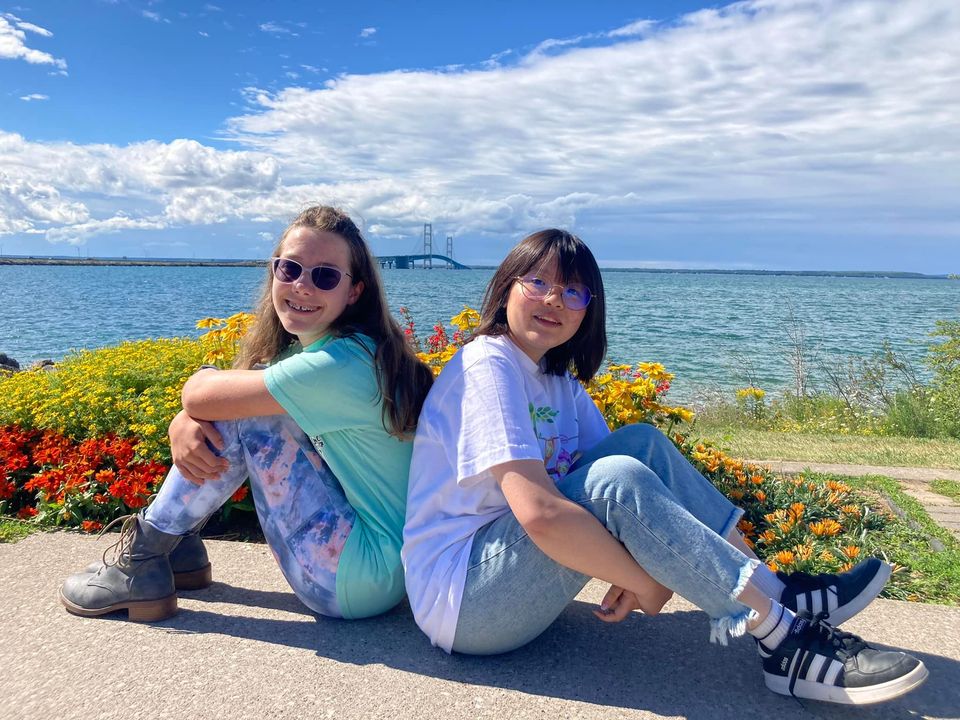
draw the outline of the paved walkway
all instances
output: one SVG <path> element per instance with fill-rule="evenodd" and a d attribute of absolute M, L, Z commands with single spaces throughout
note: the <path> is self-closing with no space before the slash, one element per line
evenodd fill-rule
<path fill-rule="evenodd" d="M 775 471 L 785 474 L 797 474 L 807 471 L 848 476 L 879 475 L 898 479 L 904 491 L 919 501 L 933 520 L 946 529 L 950 531 L 960 540 L 960 503 L 932 491 L 929 484 L 934 480 L 941 479 L 960 481 L 960 471 L 940 468 L 894 467 L 847 464 L 816 463 L 776 460 L 750 460 L 751 463 L 768 466 Z"/>
<path fill-rule="evenodd" d="M 604 586 L 593 581 L 542 637 L 516 652 L 494 657 L 449 656 L 429 645 L 404 605 L 378 619 L 350 622 L 316 618 L 294 598 L 265 545 L 208 541 L 216 583 L 205 591 L 182 593 L 178 616 L 149 626 L 120 619 L 88 619 L 67 615 L 54 595 L 63 578 L 98 556 L 109 540 L 73 533 L 34 534 L 18 543 L 0 545 L 0 586 L 5 590 L 0 610 L 0 717 L 21 720 L 168 718 L 202 720 L 301 718 L 439 718 L 443 720 L 593 718 L 728 720 L 816 718 L 857 719 L 957 718 L 960 714 L 960 608 L 877 600 L 844 627 L 874 642 L 905 649 L 921 658 L 931 672 L 927 683 L 903 698 L 866 710 L 787 699 L 765 690 L 753 642 L 743 637 L 724 648 L 707 644 L 708 618 L 684 601 L 672 600 L 663 614 L 652 619 L 636 613 L 620 625 L 601 624 L 590 612 L 603 596 Z"/>

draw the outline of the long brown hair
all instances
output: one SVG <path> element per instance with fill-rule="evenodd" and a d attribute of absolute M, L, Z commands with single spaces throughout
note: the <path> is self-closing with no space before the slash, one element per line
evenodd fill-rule
<path fill-rule="evenodd" d="M 359 229 L 342 210 L 327 206 L 313 206 L 303 211 L 284 231 L 272 256 L 279 256 L 286 238 L 294 228 L 303 228 L 334 233 L 343 239 L 349 246 L 352 284 L 363 282 L 363 289 L 357 301 L 347 307 L 330 325 L 330 332 L 337 337 L 352 337 L 362 333 L 374 340 L 376 349 L 373 355 L 380 397 L 383 402 L 382 415 L 384 427 L 390 434 L 400 438 L 408 437 L 415 429 L 423 401 L 433 381 L 432 372 L 417 359 L 398 324 L 389 312 L 377 264 Z M 273 272 L 268 266 L 266 279 L 255 311 L 256 322 L 244 339 L 234 367 L 248 370 L 260 363 L 270 362 L 297 339 L 284 329 L 274 307 L 272 298 Z"/>
<path fill-rule="evenodd" d="M 496 271 L 487 288 L 481 309 L 481 320 L 473 336 L 486 335 L 495 336 L 509 334 L 506 309 L 508 297 L 517 279 L 555 260 L 562 283 L 579 282 L 590 288 L 592 297 L 576 334 L 565 343 L 548 351 L 544 356 L 546 373 L 558 375 L 571 371 L 582 381 L 588 382 L 598 370 L 606 353 L 605 304 L 602 277 L 594 256 L 586 245 L 576 236 L 566 231 L 557 229 L 545 229 L 529 235 L 511 250 Z"/>

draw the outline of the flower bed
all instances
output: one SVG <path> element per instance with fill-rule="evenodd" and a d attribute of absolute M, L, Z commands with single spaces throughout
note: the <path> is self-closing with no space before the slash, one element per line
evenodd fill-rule
<path fill-rule="evenodd" d="M 187 377 L 204 361 L 227 367 L 253 318 L 245 313 L 222 320 L 209 317 L 198 324 L 209 331 L 199 339 L 152 340 L 75 353 L 62 360 L 54 371 L 33 370 L 0 379 L 0 512 L 44 524 L 59 524 L 95 532 L 112 519 L 144 506 L 167 472 L 170 461 L 166 427 L 180 407 L 179 393 Z M 869 554 L 885 554 L 886 526 L 894 521 L 887 511 L 841 482 L 779 477 L 766 468 L 749 465 L 679 431 L 693 419 L 693 411 L 665 402 L 673 376 L 659 363 L 611 365 L 586 387 L 612 429 L 634 422 L 653 423 L 670 436 L 683 454 L 726 495 L 746 510 L 740 526 L 746 540 L 772 568 L 788 571 L 833 572 L 845 570 Z M 406 334 L 423 359 L 437 374 L 477 326 L 479 315 L 468 307 L 452 319 L 453 334 L 439 324 L 425 341 L 417 338 L 413 322 L 403 310 Z M 252 510 L 245 485 L 221 511 L 220 527 L 229 527 L 229 515 L 233 509 Z M 901 568 L 895 574 L 890 590 L 899 597 L 922 598 L 910 590 L 910 573 Z"/>

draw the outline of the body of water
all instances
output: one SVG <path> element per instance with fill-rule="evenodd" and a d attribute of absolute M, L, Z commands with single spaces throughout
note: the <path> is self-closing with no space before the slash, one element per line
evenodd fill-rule
<path fill-rule="evenodd" d="M 816 364 L 849 355 L 866 356 L 880 349 L 884 338 L 920 367 L 936 320 L 960 318 L 960 281 L 933 280 L 755 275 L 649 273 L 640 271 L 605 271 L 610 359 L 620 362 L 659 361 L 677 375 L 672 397 L 687 400 L 696 388 L 716 386 L 728 389 L 746 384 L 750 377 L 770 392 L 793 383 L 789 361 L 791 317 L 802 327 Z M 174 267 L 0 266 L 0 350 L 24 364 L 46 358 L 59 359 L 72 349 L 97 347 L 129 339 L 197 335 L 196 320 L 209 316 L 221 317 L 252 308 L 264 276 L 263 268 Z M 384 270 L 383 274 L 392 310 L 408 306 L 421 336 L 427 336 L 436 322 L 446 322 L 466 304 L 478 308 L 492 270 Z"/>

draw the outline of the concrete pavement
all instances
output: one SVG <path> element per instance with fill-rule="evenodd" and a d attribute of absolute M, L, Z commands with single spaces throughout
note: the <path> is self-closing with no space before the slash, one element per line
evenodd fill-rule
<path fill-rule="evenodd" d="M 707 617 L 682 600 L 673 600 L 659 617 L 649 618 L 637 613 L 619 625 L 604 625 L 590 614 L 606 588 L 593 581 L 542 638 L 511 654 L 483 658 L 450 656 L 432 647 L 416 627 L 405 604 L 385 616 L 365 621 L 338 621 L 315 617 L 291 593 L 265 545 L 208 540 L 216 583 L 208 590 L 182 593 L 178 616 L 150 625 L 128 623 L 120 615 L 107 619 L 85 619 L 66 614 L 55 597 L 61 579 L 96 557 L 111 540 L 62 532 L 33 535 L 17 543 L 0 545 L 0 585 L 6 592 L 0 615 L 0 717 L 23 720 L 166 718 L 217 719 L 330 717 L 343 718 L 668 718 L 877 718 L 960 718 L 960 609 L 878 600 L 845 627 L 877 643 L 905 649 L 922 658 L 931 672 L 926 684 L 907 696 L 884 705 L 858 709 L 796 701 L 769 693 L 763 686 L 759 660 L 750 639 L 739 639 L 726 648 L 707 644 Z"/>

